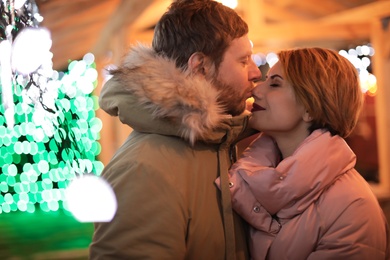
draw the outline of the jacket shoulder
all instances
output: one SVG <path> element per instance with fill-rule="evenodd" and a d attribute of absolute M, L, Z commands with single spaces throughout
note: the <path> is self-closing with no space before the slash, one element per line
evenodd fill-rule
<path fill-rule="evenodd" d="M 339 250 L 338 254 L 353 257 L 359 256 L 365 259 L 363 256 L 380 256 L 384 255 L 388 244 L 387 237 L 387 223 L 379 204 L 369 185 L 357 171 L 352 169 L 338 179 L 325 191 L 317 202 L 316 205 L 320 222 L 320 239 L 317 245 L 318 254 L 325 253 L 331 249 L 333 252 Z"/>

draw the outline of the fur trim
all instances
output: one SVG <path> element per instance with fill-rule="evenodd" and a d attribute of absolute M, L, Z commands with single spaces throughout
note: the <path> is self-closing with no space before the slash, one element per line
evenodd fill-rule
<path fill-rule="evenodd" d="M 222 106 L 217 102 L 218 92 L 210 83 L 200 76 L 191 75 L 178 69 L 174 62 L 158 55 L 150 47 L 140 44 L 131 48 L 130 52 L 125 58 L 123 65 L 120 70 L 124 73 L 117 74 L 118 80 L 125 85 L 125 88 L 138 97 L 138 102 L 150 110 L 154 118 L 161 118 L 171 120 L 179 123 L 180 127 L 179 132 L 183 138 L 189 140 L 192 144 L 197 140 L 202 139 L 215 129 L 225 117 Z"/>

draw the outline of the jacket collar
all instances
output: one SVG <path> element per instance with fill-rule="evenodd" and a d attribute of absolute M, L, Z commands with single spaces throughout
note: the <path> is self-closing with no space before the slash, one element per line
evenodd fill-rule
<path fill-rule="evenodd" d="M 290 218 L 302 212 L 321 195 L 322 191 L 334 183 L 336 179 L 354 167 L 356 162 L 356 156 L 342 138 L 338 136 L 331 136 L 329 132 L 322 130 L 316 130 L 308 137 L 304 141 L 297 149 L 292 156 L 286 158 L 277 165 L 279 156 L 275 145 L 269 137 L 262 135 L 255 141 L 250 157 L 248 152 L 244 153 L 246 157 L 246 167 L 241 166 L 239 172 L 243 179 L 247 182 L 258 201 L 271 215 L 276 214 L 280 218 Z M 243 170 L 250 165 L 250 171 Z"/>

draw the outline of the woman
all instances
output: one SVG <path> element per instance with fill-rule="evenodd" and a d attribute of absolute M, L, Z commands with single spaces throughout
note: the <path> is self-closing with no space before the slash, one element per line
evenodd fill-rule
<path fill-rule="evenodd" d="M 389 259 L 387 222 L 377 201 L 368 184 L 354 168 L 356 161 L 355 155 L 344 140 L 355 127 L 362 104 L 362 98 L 357 71 L 349 61 L 336 52 L 320 48 L 304 48 L 293 50 L 282 51 L 278 54 L 279 60 L 269 71 L 265 81 L 257 85 L 253 91 L 254 101 L 250 123 L 252 127 L 262 133 L 246 150 L 230 172 L 230 183 L 234 208 L 252 226 L 250 232 L 251 241 L 250 248 L 253 259 L 360 259 Z"/>

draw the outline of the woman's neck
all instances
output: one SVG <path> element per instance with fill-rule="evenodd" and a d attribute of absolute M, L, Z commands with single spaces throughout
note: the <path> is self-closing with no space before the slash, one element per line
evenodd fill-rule
<path fill-rule="evenodd" d="M 301 131 L 299 132 L 291 133 L 285 134 L 287 133 L 271 134 L 271 135 L 276 143 L 281 153 L 282 157 L 282 159 L 284 159 L 292 155 L 295 151 L 305 139 L 309 136 L 309 132 L 307 131 Z"/>

